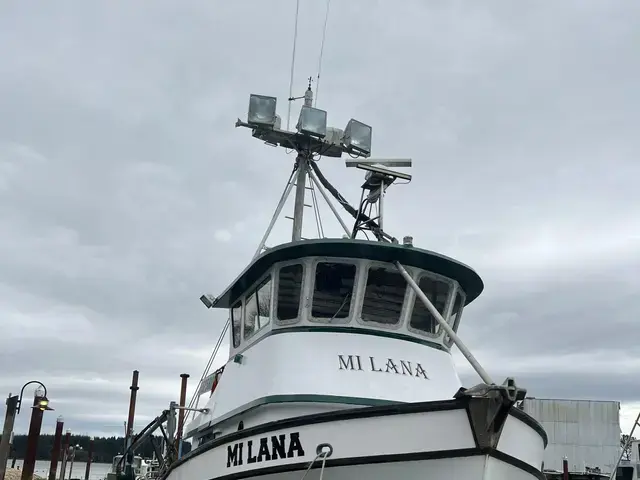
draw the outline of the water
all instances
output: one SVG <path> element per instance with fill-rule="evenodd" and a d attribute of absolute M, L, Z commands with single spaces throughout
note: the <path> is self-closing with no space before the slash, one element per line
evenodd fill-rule
<path fill-rule="evenodd" d="M 109 471 L 110 471 L 111 465 L 107 463 L 92 463 L 91 466 L 89 480 L 103 480 Z M 42 477 L 47 478 L 49 473 L 50 461 L 46 460 L 36 461 L 34 474 Z M 71 473 L 71 478 L 75 478 L 84 479 L 86 466 L 86 462 L 74 461 Z M 22 470 L 22 466 L 23 460 L 18 459 L 15 466 L 18 467 Z M 59 478 L 61 466 L 61 462 L 59 460 L 56 477 Z M 70 461 L 66 470 L 66 478 L 69 478 Z M 11 468 L 11 459 L 7 463 L 7 468 Z"/>

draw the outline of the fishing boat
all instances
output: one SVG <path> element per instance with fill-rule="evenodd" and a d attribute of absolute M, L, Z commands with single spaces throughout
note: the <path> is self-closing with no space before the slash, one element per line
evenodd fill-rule
<path fill-rule="evenodd" d="M 141 480 L 147 477 L 148 469 L 148 463 L 140 456 L 136 455 L 132 457 L 132 470 L 131 472 L 135 480 Z M 122 473 L 123 469 L 122 467 L 124 458 L 120 453 L 113 458 L 110 470 L 107 474 L 104 480 L 117 480 Z"/>
<path fill-rule="evenodd" d="M 206 307 L 227 310 L 230 342 L 228 362 L 201 382 L 198 392 L 210 398 L 186 426 L 183 438 L 192 441 L 192 450 L 171 463 L 162 474 L 162 480 L 257 479 L 323 479 L 330 480 L 381 479 L 498 480 L 541 479 L 547 437 L 541 425 L 517 406 L 527 393 L 510 378 L 495 384 L 457 334 L 463 310 L 481 294 L 484 282 L 472 268 L 452 258 L 414 246 L 410 235 L 400 241 L 384 228 L 386 194 L 390 187 L 411 181 L 411 175 L 398 169 L 411 167 L 411 159 L 371 159 L 372 127 L 353 118 L 344 129 L 327 127 L 327 112 L 314 106 L 312 85 L 309 81 L 295 131 L 282 127 L 275 96 L 250 95 L 247 119 L 235 122 L 267 144 L 296 152 L 294 167 L 272 218 L 252 261 L 221 295 L 200 297 Z M 320 171 L 320 160 L 332 161 L 344 157 L 346 166 L 365 171 L 359 207 L 352 207 Z M 303 235 L 304 210 L 312 206 L 315 213 L 319 192 L 345 232 L 341 238 L 310 238 Z M 291 241 L 269 248 L 265 244 L 292 191 L 294 195 Z M 481 377 L 478 385 L 463 388 L 450 353 L 455 345 Z M 354 218 L 350 226 L 343 220 L 334 201 Z"/>

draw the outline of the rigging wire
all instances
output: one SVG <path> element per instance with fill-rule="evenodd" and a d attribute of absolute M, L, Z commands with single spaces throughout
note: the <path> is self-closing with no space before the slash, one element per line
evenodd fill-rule
<path fill-rule="evenodd" d="M 318 70 L 316 84 L 316 91 L 315 95 L 314 106 L 316 106 L 318 97 L 320 82 L 320 78 L 322 66 L 323 54 L 326 36 L 330 7 L 331 0 L 327 0 L 326 4 L 326 8 L 324 24 L 322 37 L 320 50 L 318 64 Z"/>
<path fill-rule="evenodd" d="M 198 393 L 200 387 L 202 383 L 208 374 L 215 358 L 217 355 L 222 343 L 231 323 L 231 319 L 229 318 L 224 326 L 216 344 L 210 357 L 205 368 L 200 380 L 188 405 L 189 408 L 193 408 L 196 401 L 199 396 Z M 187 411 L 184 422 L 186 424 L 190 414 L 193 412 Z"/>
<path fill-rule="evenodd" d="M 295 67 L 296 49 L 298 33 L 298 24 L 299 12 L 300 0 L 296 0 L 296 4 L 295 21 L 293 43 L 292 52 L 292 56 L 290 72 L 289 95 L 288 107 L 287 120 L 287 130 L 289 130 L 290 122 L 291 108 L 291 104 L 292 100 L 290 100 L 293 96 L 293 83 Z"/>

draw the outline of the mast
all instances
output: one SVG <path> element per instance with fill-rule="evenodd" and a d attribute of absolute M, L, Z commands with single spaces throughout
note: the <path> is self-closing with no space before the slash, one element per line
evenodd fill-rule
<path fill-rule="evenodd" d="M 302 240 L 302 230 L 304 215 L 306 184 L 306 180 L 309 170 L 309 162 L 313 159 L 310 151 L 299 152 L 296 160 L 297 164 L 296 188 L 294 209 L 292 235 L 292 241 L 298 241 Z M 311 88 L 311 79 L 309 79 L 309 84 L 304 96 L 304 107 L 313 107 L 313 92 Z"/>

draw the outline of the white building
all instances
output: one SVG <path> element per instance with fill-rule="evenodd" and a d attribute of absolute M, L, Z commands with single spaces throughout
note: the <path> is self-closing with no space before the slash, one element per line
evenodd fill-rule
<path fill-rule="evenodd" d="M 620 403 L 613 401 L 569 400 L 526 398 L 522 403 L 523 410 L 541 423 L 547 434 L 549 442 L 544 455 L 544 469 L 561 471 L 563 458 L 567 456 L 570 472 L 583 472 L 588 468 L 599 468 L 602 473 L 609 473 L 615 465 L 620 453 L 620 439 L 621 435 L 619 415 Z"/>

